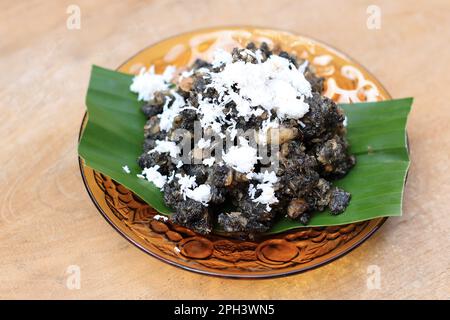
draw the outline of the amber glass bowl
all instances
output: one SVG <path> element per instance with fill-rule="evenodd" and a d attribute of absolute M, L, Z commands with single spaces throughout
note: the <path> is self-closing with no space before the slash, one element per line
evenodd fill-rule
<path fill-rule="evenodd" d="M 263 237 L 256 241 L 243 241 L 219 235 L 203 236 L 183 227 L 175 225 L 160 218 L 152 208 L 126 188 L 104 175 L 84 165 L 83 160 L 79 158 L 81 174 L 87 190 L 92 200 L 100 212 L 115 229 L 132 243 L 147 253 L 165 262 L 188 270 L 210 275 L 238 278 L 262 278 L 280 276 L 306 271 L 332 261 L 352 250 L 371 236 L 384 222 L 387 218 L 380 218 L 353 224 L 327 227 L 301 228 L 278 234 Z M 121 72 L 136 73 L 143 67 L 155 66 L 157 72 L 161 71 L 168 65 L 175 65 L 180 68 L 186 67 L 197 58 L 208 59 L 216 48 L 230 49 L 238 45 L 244 45 L 251 41 L 258 43 L 263 41 L 308 60 L 318 75 L 325 78 L 325 89 L 323 93 L 337 102 L 353 102 L 390 99 L 389 95 L 377 80 L 361 66 L 347 56 L 324 44 L 314 40 L 282 31 L 248 27 L 228 27 L 195 31 L 179 35 L 150 46 L 136 54 L 118 68 Z M 80 136 L 87 120 L 86 115 L 81 125 Z"/>

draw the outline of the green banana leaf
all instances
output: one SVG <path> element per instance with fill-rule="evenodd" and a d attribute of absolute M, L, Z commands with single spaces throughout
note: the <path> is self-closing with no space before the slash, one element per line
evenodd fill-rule
<path fill-rule="evenodd" d="M 314 213 L 308 226 L 324 226 L 345 224 L 388 216 L 400 216 L 402 212 L 402 195 L 409 164 L 405 130 L 407 118 L 412 102 L 412 98 L 378 102 L 346 104 L 341 105 L 348 119 L 348 135 L 351 151 L 357 158 L 357 164 L 344 178 L 333 182 L 352 194 L 351 202 L 343 214 L 333 216 L 328 211 Z M 136 95 L 128 90 L 134 76 L 93 66 L 86 101 L 88 113 L 88 120 L 80 141 L 78 151 L 87 166 L 110 177 L 132 191 L 162 214 L 169 215 L 173 211 L 164 204 L 162 192 L 151 183 L 135 176 L 141 172 L 136 160 L 142 152 L 143 130 L 146 118 L 140 109 L 142 102 L 138 102 Z M 283 218 L 275 224 L 269 233 L 275 233 L 304 226 L 298 222 Z M 127 165 L 132 173 L 128 174 L 121 168 Z"/>

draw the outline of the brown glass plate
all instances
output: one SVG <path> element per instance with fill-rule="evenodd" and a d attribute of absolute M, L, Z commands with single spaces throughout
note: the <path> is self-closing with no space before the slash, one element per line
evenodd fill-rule
<path fill-rule="evenodd" d="M 282 233 L 263 237 L 256 241 L 242 241 L 218 235 L 204 236 L 161 219 L 155 210 L 126 188 L 104 175 L 84 165 L 83 160 L 79 158 L 81 174 L 87 190 L 92 200 L 100 212 L 115 229 L 132 243 L 147 253 L 165 262 L 188 270 L 210 275 L 238 278 L 263 278 L 287 275 L 305 271 L 335 260 L 352 250 L 372 235 L 384 222 L 387 218 L 380 218 L 358 223 L 329 227 L 299 228 Z M 141 67 L 155 65 L 157 73 L 161 71 L 169 64 L 182 68 L 188 65 L 197 57 L 207 58 L 216 47 L 230 49 L 237 44 L 244 44 L 250 41 L 260 42 L 265 41 L 308 60 L 315 69 L 316 73 L 326 79 L 324 94 L 338 102 L 353 102 L 390 99 L 389 94 L 375 78 L 361 66 L 345 55 L 326 45 L 314 40 L 282 31 L 248 27 L 228 27 L 196 31 L 176 36 L 153 45 L 143 50 L 121 65 L 117 70 L 129 73 L 137 73 Z M 80 130 L 80 137 L 87 120 L 85 115 Z"/>

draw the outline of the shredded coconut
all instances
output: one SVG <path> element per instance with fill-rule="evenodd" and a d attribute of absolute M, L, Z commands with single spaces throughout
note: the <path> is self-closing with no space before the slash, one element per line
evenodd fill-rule
<path fill-rule="evenodd" d="M 202 128 L 207 129 L 205 128 L 210 128 L 216 133 L 221 133 L 221 127 L 225 122 L 224 105 L 220 104 L 216 104 L 208 101 L 207 99 L 203 100 L 203 97 L 199 96 L 198 99 L 199 103 L 198 107 L 196 111 L 200 114 L 200 121 Z"/>
<path fill-rule="evenodd" d="M 248 173 L 252 171 L 259 158 L 257 155 L 257 149 L 254 148 L 248 145 L 248 141 L 243 137 L 239 137 L 240 146 L 232 146 L 227 153 L 223 154 L 223 161 L 228 165 L 237 171 L 243 173 Z"/>
<path fill-rule="evenodd" d="M 267 183 L 263 184 L 259 184 L 257 185 L 257 189 L 263 190 L 259 197 L 258 197 L 252 201 L 260 203 L 262 204 L 266 204 L 266 209 L 267 211 L 271 211 L 271 209 L 270 205 L 278 202 L 278 200 L 275 196 L 275 192 L 273 187 L 270 183 Z"/>
<path fill-rule="evenodd" d="M 194 72 L 194 70 L 190 70 L 188 71 L 184 71 L 180 74 L 180 78 L 187 78 L 192 76 Z"/>
<path fill-rule="evenodd" d="M 211 140 L 210 139 L 206 140 L 203 138 L 202 138 L 198 141 L 197 145 L 200 149 L 204 149 L 210 147 L 211 143 Z"/>
<path fill-rule="evenodd" d="M 269 172 L 266 170 L 262 173 L 251 173 L 247 174 L 247 177 L 250 179 L 254 179 L 260 182 L 266 183 L 267 182 L 274 184 L 275 183 L 278 181 L 278 177 L 277 177 L 275 172 L 273 171 Z"/>
<path fill-rule="evenodd" d="M 251 199 L 255 202 L 263 204 L 266 204 L 266 210 L 270 212 L 271 208 L 270 205 L 279 202 L 275 195 L 274 183 L 278 182 L 278 178 L 274 171 L 268 172 L 267 170 L 262 173 L 250 173 L 246 176 L 250 179 L 254 179 L 260 182 L 256 187 L 256 190 L 253 185 L 254 184 L 250 184 L 248 192 Z M 257 190 L 262 190 L 261 194 L 255 199 L 255 195 Z"/>
<path fill-rule="evenodd" d="M 154 214 L 153 219 L 161 221 L 167 221 L 169 220 L 166 216 L 158 215 L 159 214 L 155 215 Z"/>
<path fill-rule="evenodd" d="M 180 112 L 184 106 L 185 102 L 184 98 L 177 93 L 173 90 L 170 90 L 171 93 L 174 99 L 167 98 L 164 106 L 163 107 L 163 112 L 157 115 L 160 120 L 159 126 L 162 131 L 168 131 L 172 128 L 174 119 Z"/>
<path fill-rule="evenodd" d="M 257 190 L 256 189 L 254 185 L 252 184 L 250 184 L 248 190 L 248 194 L 251 199 L 254 199 L 255 198 L 255 194 Z"/>
<path fill-rule="evenodd" d="M 201 203 L 205 206 L 207 206 L 211 198 L 211 187 L 206 184 L 202 184 L 197 187 L 193 189 L 187 189 L 185 193 L 187 197 L 188 197 L 196 201 Z"/>
<path fill-rule="evenodd" d="M 170 175 L 167 180 L 167 183 L 171 183 L 173 180 L 175 176 L 175 171 L 172 171 Z"/>
<path fill-rule="evenodd" d="M 299 73 L 300 71 L 303 75 L 305 73 L 307 66 L 308 68 L 309 62 L 310 61 L 306 60 L 298 67 Z"/>
<path fill-rule="evenodd" d="M 146 179 L 154 184 L 154 185 L 162 190 L 162 189 L 167 181 L 167 176 L 162 175 L 159 171 L 158 173 L 158 171 L 160 167 L 159 165 L 155 165 L 155 166 L 148 168 L 144 168 L 142 172 L 142 176 Z"/>
<path fill-rule="evenodd" d="M 176 174 L 175 177 L 178 178 L 178 182 L 180 186 L 180 191 L 182 194 L 185 201 L 186 197 L 190 198 L 196 201 L 201 202 L 206 207 L 211 198 L 211 187 L 206 184 L 202 184 L 198 186 L 197 185 L 195 176 L 191 176 L 179 174 Z"/>
<path fill-rule="evenodd" d="M 176 174 L 175 176 L 178 180 L 178 182 L 180 186 L 180 191 L 183 195 L 183 198 L 186 199 L 186 190 L 193 188 L 197 186 L 196 181 L 196 177 L 194 176 L 184 175 L 180 174 Z"/>
<path fill-rule="evenodd" d="M 265 145 L 267 144 L 267 140 L 268 134 L 270 129 L 274 129 L 279 128 L 279 123 L 278 119 L 272 120 L 268 119 L 263 121 L 260 129 L 258 132 L 258 143 Z"/>
<path fill-rule="evenodd" d="M 234 140 L 238 133 L 237 129 L 236 128 L 237 123 L 236 120 L 232 119 L 230 121 L 231 125 L 225 129 L 229 133 L 231 140 Z"/>
<path fill-rule="evenodd" d="M 272 54 L 266 61 L 258 64 L 248 63 L 241 61 L 227 63 L 221 72 L 210 74 L 212 81 L 211 86 L 224 96 L 232 99 L 236 104 L 238 115 L 247 119 L 255 112 L 254 107 L 261 106 L 267 110 L 275 109 L 278 117 L 282 119 L 287 118 L 296 119 L 300 118 L 309 111 L 309 107 L 303 98 L 312 96 L 310 83 L 305 78 L 303 72 L 303 64 L 301 70 L 298 69 L 287 59 Z M 233 85 L 239 89 L 239 94 L 233 91 Z"/>
<path fill-rule="evenodd" d="M 228 52 L 222 49 L 218 49 L 214 51 L 213 56 L 212 65 L 215 69 L 215 67 L 219 67 L 225 64 L 231 63 L 232 61 L 232 55 Z"/>
<path fill-rule="evenodd" d="M 214 164 L 215 160 L 215 158 L 213 157 L 209 157 L 211 158 L 204 159 L 202 162 L 203 164 L 208 166 L 210 167 Z"/>
<path fill-rule="evenodd" d="M 175 142 L 166 140 L 156 140 L 155 143 L 156 143 L 156 147 L 148 152 L 149 153 L 155 152 L 162 153 L 169 153 L 170 157 L 176 158 L 179 153 L 180 153 L 180 149 L 176 144 Z"/>
<path fill-rule="evenodd" d="M 155 74 L 155 69 L 153 65 L 152 65 L 147 72 L 144 67 L 140 70 L 139 74 L 134 77 L 130 86 L 130 90 L 135 93 L 138 93 L 138 101 L 148 101 L 154 98 L 154 92 L 165 90 L 170 86 L 170 81 L 173 77 L 175 70 L 174 66 L 168 66 L 165 70 L 163 74 Z"/>

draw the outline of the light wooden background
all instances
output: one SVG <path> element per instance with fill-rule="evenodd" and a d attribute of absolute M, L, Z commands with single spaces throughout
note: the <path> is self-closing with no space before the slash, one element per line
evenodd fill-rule
<path fill-rule="evenodd" d="M 160 299 L 175 298 L 222 299 L 281 298 L 301 299 L 310 298 L 361 299 L 450 298 L 450 107 L 449 96 L 450 70 L 449 65 L 450 5 L 449 1 L 226 1 L 81 1 L 14 1 L 0 0 L 0 7 L 0 268 L 0 298 L 115 298 Z M 412 164 L 405 194 L 404 217 L 390 219 L 375 236 L 351 253 L 335 262 L 304 274 L 271 280 L 231 280 L 202 276 L 175 268 L 148 256 L 130 244 L 111 228 L 99 214 L 86 193 L 79 174 L 76 151 L 78 130 L 84 111 L 84 99 L 92 63 L 113 69 L 145 46 L 172 35 L 201 27 L 241 24 L 280 28 L 317 38 L 349 54 L 372 71 L 395 97 L 415 96 L 415 102 L 408 126 L 411 148 Z M 375 2 L 381 9 L 381 30 L 369 30 L 366 26 L 367 6 Z M 77 4 L 81 9 L 81 29 L 69 31 L 66 26 L 68 4 Z M 78 265 L 81 271 L 81 289 L 68 290 L 66 269 L 71 265 Z M 368 269 L 372 265 L 378 266 L 381 273 L 381 288 L 372 290 L 367 287 Z"/>

